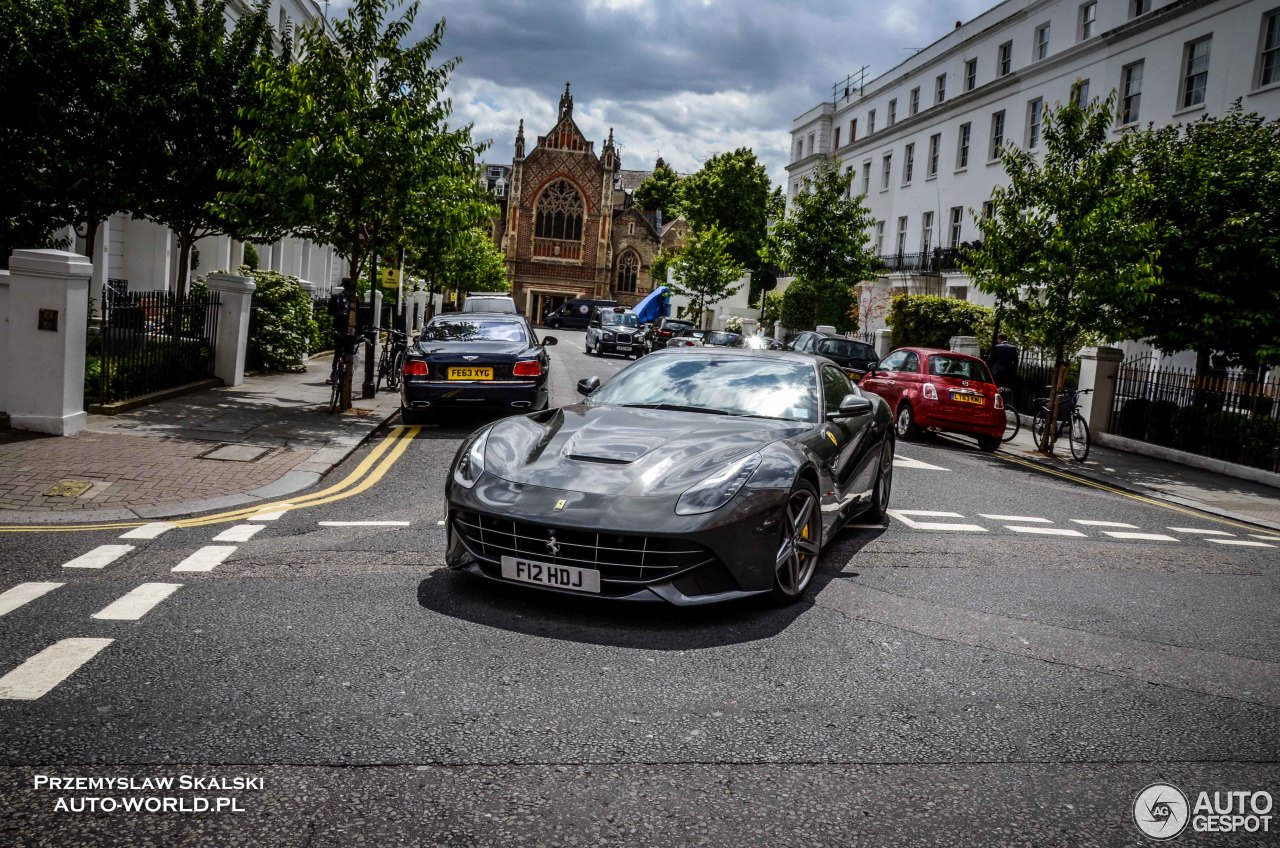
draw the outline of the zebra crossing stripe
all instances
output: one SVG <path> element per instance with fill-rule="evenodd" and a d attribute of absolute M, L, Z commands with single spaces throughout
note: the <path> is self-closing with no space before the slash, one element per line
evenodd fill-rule
<path fill-rule="evenodd" d="M 263 529 L 264 525 L 258 524 L 240 524 L 227 529 L 223 531 L 213 538 L 213 542 L 244 542 L 248 541 L 257 533 Z"/>
<path fill-rule="evenodd" d="M 1011 515 L 980 514 L 981 517 L 997 521 L 1008 522 L 1015 522 L 1025 524 L 1040 523 L 1049 524 L 1054 523 L 1049 519 L 1038 517 L 1034 517 Z"/>
<path fill-rule="evenodd" d="M 887 511 L 889 515 L 901 522 L 914 529 L 960 532 L 988 532 L 987 528 L 974 524 L 923 521 L 917 521 L 906 516 L 964 518 L 961 514 L 950 512 L 943 512 L 912 510 L 891 510 Z"/>
<path fill-rule="evenodd" d="M 134 621 L 138 620 L 157 605 L 177 591 L 184 584 L 172 583 L 144 583 L 93 615 L 92 618 L 100 620 L 125 620 Z"/>
<path fill-rule="evenodd" d="M 30 582 L 20 584 L 0 594 L 0 617 L 64 585 L 60 582 Z"/>
<path fill-rule="evenodd" d="M 237 548 L 233 546 L 211 546 L 201 547 L 171 570 L 175 572 L 206 572 L 211 571 L 228 558 Z"/>
<path fill-rule="evenodd" d="M 1258 547 L 1273 548 L 1277 546 L 1265 542 L 1235 539 L 1224 539 L 1213 538 L 1206 540 L 1212 543 L 1227 545 L 1247 547 Z"/>
<path fill-rule="evenodd" d="M 119 538 L 124 539 L 137 539 L 148 540 L 156 538 L 166 532 L 175 528 L 176 525 L 166 522 L 153 522 L 133 529 L 121 535 Z"/>
<path fill-rule="evenodd" d="M 63 568 L 78 568 L 101 569 L 133 550 L 135 546 L 129 545 L 102 545 L 74 559 L 63 564 Z"/>
<path fill-rule="evenodd" d="M 1168 527 L 1169 530 L 1181 533 L 1212 536 L 1233 536 L 1234 534 L 1224 531 L 1201 528 L 1177 527 Z"/>
<path fill-rule="evenodd" d="M 71 638 L 59 641 L 28 659 L 24 663 L 0 678 L 0 699 L 11 700 L 33 700 L 38 699 L 71 675 L 114 641 L 108 638 Z"/>
<path fill-rule="evenodd" d="M 1069 519 L 1074 523 L 1084 526 L 1097 527 L 1107 527 L 1122 528 L 1132 530 L 1138 530 L 1137 526 L 1128 523 L 1120 522 L 1091 520 Z"/>
<path fill-rule="evenodd" d="M 1175 542 L 1180 541 L 1174 537 L 1163 534 L 1136 532 L 1114 531 L 1102 531 L 1107 535 L 1115 538 L 1129 540 L 1166 541 Z"/>
<path fill-rule="evenodd" d="M 1079 531 L 1067 528 L 1032 526 L 1006 525 L 1006 529 L 1017 533 L 1077 537 L 1086 537 L 1086 534 Z"/>

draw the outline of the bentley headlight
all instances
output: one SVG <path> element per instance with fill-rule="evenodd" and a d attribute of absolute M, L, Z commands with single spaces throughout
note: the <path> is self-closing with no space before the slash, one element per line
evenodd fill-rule
<path fill-rule="evenodd" d="M 676 513 L 682 515 L 691 515 L 704 513 L 716 510 L 732 499 L 760 465 L 761 457 L 759 453 L 754 453 L 736 461 L 723 469 L 706 478 L 683 493 L 677 503 Z"/>
<path fill-rule="evenodd" d="M 479 437 L 475 438 L 460 456 L 454 468 L 453 478 L 456 483 L 466 488 L 472 488 L 484 472 L 485 465 L 484 460 L 489 430 L 485 430 Z"/>

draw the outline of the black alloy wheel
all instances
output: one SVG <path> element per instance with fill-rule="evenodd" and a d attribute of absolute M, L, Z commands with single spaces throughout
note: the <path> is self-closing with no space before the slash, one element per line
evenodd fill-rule
<path fill-rule="evenodd" d="M 873 488 L 873 499 L 868 516 L 878 522 L 885 521 L 888 516 L 889 503 L 892 490 L 894 443 L 892 436 L 887 435 L 882 446 L 878 472 Z"/>
<path fill-rule="evenodd" d="M 793 488 L 784 512 L 776 561 L 772 599 L 779 604 L 794 603 L 803 597 L 811 583 L 819 562 L 821 542 L 821 522 L 816 488 L 806 480 L 799 480 Z"/>

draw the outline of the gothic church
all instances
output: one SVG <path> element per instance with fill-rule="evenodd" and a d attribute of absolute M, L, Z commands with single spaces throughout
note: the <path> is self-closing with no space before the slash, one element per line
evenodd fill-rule
<path fill-rule="evenodd" d="M 573 118 L 573 98 L 567 83 L 555 126 L 526 154 L 523 119 L 516 136 L 502 241 L 512 296 L 527 318 L 534 323 L 569 298 L 613 299 L 624 305 L 634 305 L 651 290 L 650 266 L 661 249 L 678 249 L 689 229 L 682 216 L 664 224 L 658 215 L 634 207 L 633 190 L 652 172 L 623 170 L 611 129 L 599 156 L 594 152 L 594 142 L 586 140 Z"/>

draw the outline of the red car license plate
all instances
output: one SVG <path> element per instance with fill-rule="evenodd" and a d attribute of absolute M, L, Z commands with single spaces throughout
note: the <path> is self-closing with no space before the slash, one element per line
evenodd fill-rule
<path fill-rule="evenodd" d="M 950 393 L 952 401 L 977 405 L 985 405 L 985 398 L 979 394 L 951 391 Z"/>

